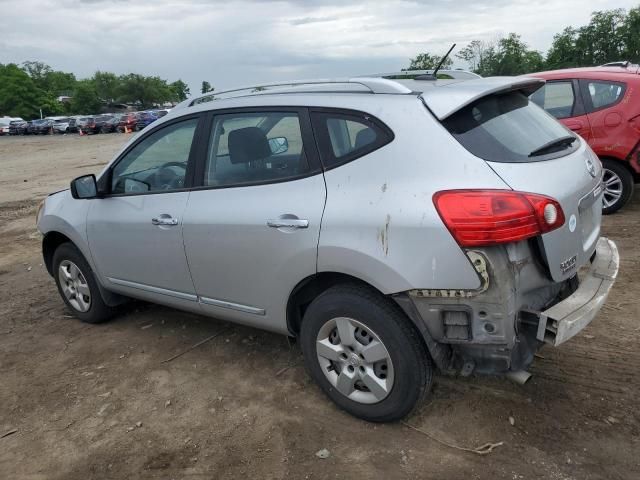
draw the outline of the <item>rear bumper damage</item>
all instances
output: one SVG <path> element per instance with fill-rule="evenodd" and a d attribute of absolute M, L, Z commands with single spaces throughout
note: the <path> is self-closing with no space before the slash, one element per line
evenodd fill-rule
<path fill-rule="evenodd" d="M 546 342 L 554 346 L 558 346 L 573 337 L 593 320 L 603 306 L 614 283 L 618 272 L 619 264 L 619 256 L 615 242 L 601 236 L 597 243 L 595 257 L 584 277 L 580 281 L 580 286 L 576 291 L 564 300 L 541 312 L 537 312 L 538 324 L 536 336 L 537 340 Z"/>
<path fill-rule="evenodd" d="M 526 241 L 504 246 L 468 251 L 467 255 L 482 281 L 482 287 L 475 291 L 452 290 L 414 290 L 393 296 L 422 333 L 433 360 L 444 373 L 467 375 L 471 373 L 502 374 L 525 370 L 532 362 L 536 351 L 545 343 L 557 346 L 574 336 L 592 321 L 604 304 L 618 272 L 619 258 L 615 243 L 600 237 L 591 256 L 591 264 L 582 267 L 580 275 L 561 283 L 554 282 L 536 252 L 535 243 Z"/>

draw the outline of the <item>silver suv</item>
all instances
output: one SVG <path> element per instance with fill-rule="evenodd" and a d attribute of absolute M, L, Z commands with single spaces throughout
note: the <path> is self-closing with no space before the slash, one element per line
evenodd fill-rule
<path fill-rule="evenodd" d="M 94 323 L 108 319 L 130 297 L 298 337 L 309 373 L 333 402 L 354 415 L 372 421 L 392 421 L 407 415 L 429 392 L 433 372 L 466 375 L 474 373 L 506 374 L 523 383 L 535 352 L 545 343 L 557 346 L 583 329 L 601 309 L 617 273 L 619 260 L 614 242 L 601 237 L 602 166 L 587 144 L 529 100 L 528 95 L 544 84 L 541 79 L 505 78 L 435 81 L 427 76 L 397 80 L 375 77 L 254 87 L 207 95 L 185 102 L 133 138 L 96 179 L 92 174 L 74 179 L 70 189 L 48 196 L 38 213 L 45 263 L 68 307 L 83 321 Z"/>

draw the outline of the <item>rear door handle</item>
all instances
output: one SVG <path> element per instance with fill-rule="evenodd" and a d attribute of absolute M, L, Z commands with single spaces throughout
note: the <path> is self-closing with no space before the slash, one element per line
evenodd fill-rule
<path fill-rule="evenodd" d="M 301 229 L 308 228 L 310 222 L 305 219 L 281 218 L 278 219 L 268 220 L 267 223 L 268 226 L 274 228 L 297 228 L 295 229 L 303 228 Z"/>
<path fill-rule="evenodd" d="M 578 123 L 570 122 L 572 123 L 567 123 L 566 126 L 573 131 L 579 131 L 583 128 L 583 124 L 582 123 Z"/>
<path fill-rule="evenodd" d="M 174 218 L 167 214 L 162 214 L 157 217 L 155 217 L 151 219 L 151 223 L 154 225 L 163 226 L 174 226 L 178 224 L 178 219 Z"/>

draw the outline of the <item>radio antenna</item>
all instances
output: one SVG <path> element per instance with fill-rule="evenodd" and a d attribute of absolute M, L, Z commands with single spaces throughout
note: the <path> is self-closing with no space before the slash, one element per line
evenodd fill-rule
<path fill-rule="evenodd" d="M 449 56 L 453 49 L 455 48 L 456 44 L 454 43 L 443 57 L 435 68 L 432 73 L 425 74 L 421 75 L 415 77 L 415 80 L 437 80 L 437 73 L 440 69 L 443 64 Z"/>

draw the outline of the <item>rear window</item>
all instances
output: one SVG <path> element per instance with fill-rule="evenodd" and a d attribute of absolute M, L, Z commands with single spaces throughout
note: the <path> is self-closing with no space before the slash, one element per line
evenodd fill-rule
<path fill-rule="evenodd" d="M 596 110 L 614 105 L 616 103 L 622 98 L 624 90 L 624 85 L 616 82 L 598 81 L 590 81 L 587 83 L 587 87 L 594 111 Z"/>
<path fill-rule="evenodd" d="M 443 122 L 448 131 L 471 153 L 488 161 L 514 163 L 538 161 L 563 156 L 575 150 L 580 142 L 574 141 L 570 146 L 566 141 L 546 150 L 544 155 L 530 155 L 543 147 L 570 136 L 571 132 L 519 91 L 509 93 L 485 97 L 457 112 Z"/>

